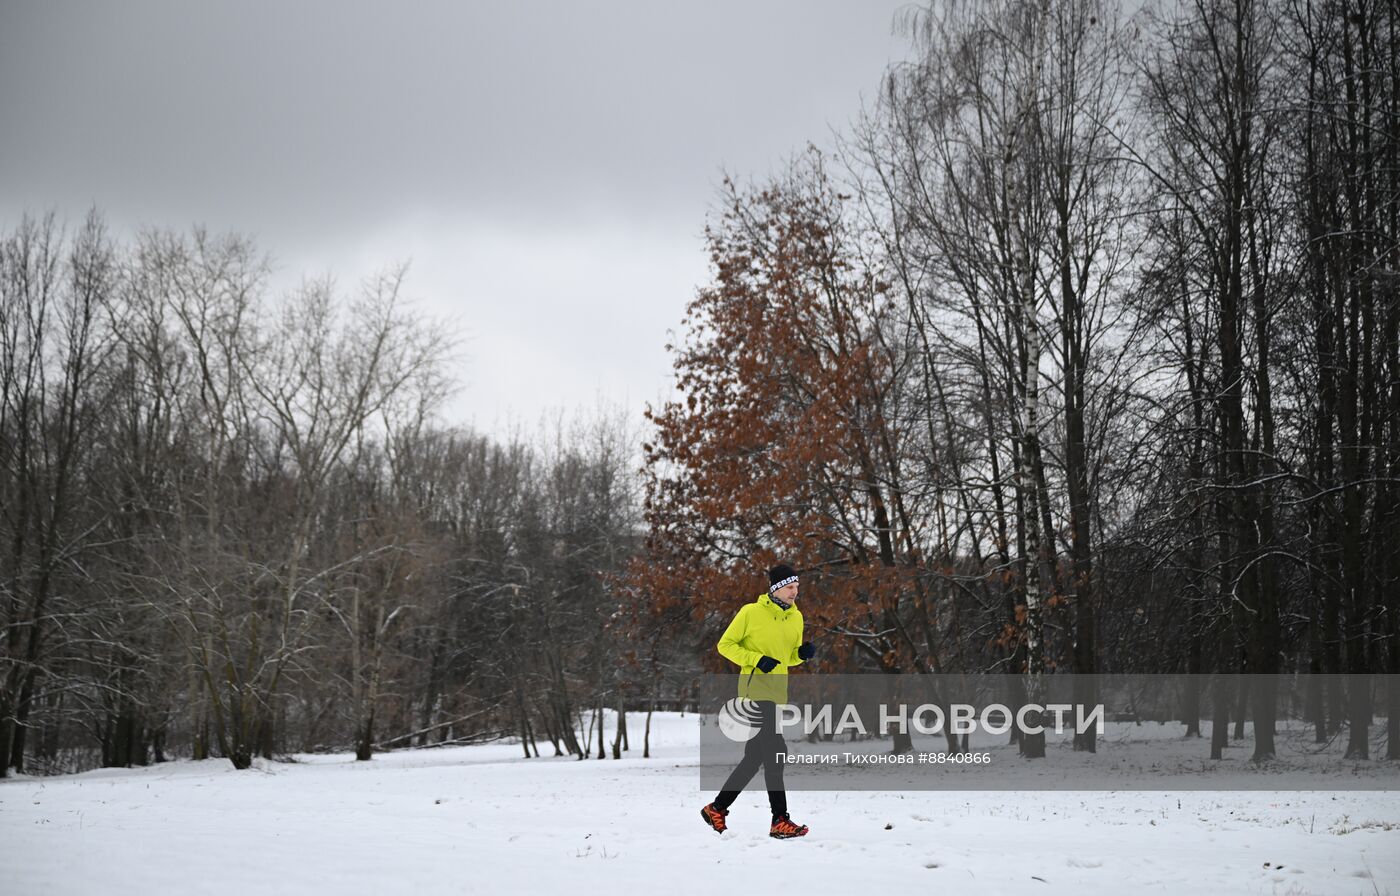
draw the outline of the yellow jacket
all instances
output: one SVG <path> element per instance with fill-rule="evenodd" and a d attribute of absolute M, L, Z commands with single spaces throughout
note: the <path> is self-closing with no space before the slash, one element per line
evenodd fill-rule
<path fill-rule="evenodd" d="M 742 607 L 719 639 L 717 649 L 720 654 L 740 667 L 739 695 L 754 700 L 786 701 L 788 667 L 800 664 L 798 650 L 803 641 L 803 617 L 795 604 L 786 609 L 781 608 L 764 592 L 753 602 Z M 779 664 L 767 675 L 757 670 L 757 662 L 766 655 L 777 660 Z"/>

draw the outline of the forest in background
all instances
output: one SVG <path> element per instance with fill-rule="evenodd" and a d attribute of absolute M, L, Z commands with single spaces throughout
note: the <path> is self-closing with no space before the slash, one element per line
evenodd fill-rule
<path fill-rule="evenodd" d="M 517 736 L 525 754 L 621 755 L 627 730 L 603 731 L 602 706 L 640 711 L 685 700 L 699 672 L 723 670 L 712 645 L 738 605 L 764 589 L 763 568 L 781 558 L 803 570 L 803 609 L 822 672 L 1002 672 L 1032 702 L 1046 674 L 1108 672 L 1324 673 L 1309 712 L 1319 740 L 1345 735 L 1349 756 L 1368 759 L 1372 718 L 1388 718 L 1387 758 L 1400 758 L 1400 688 L 1384 707 L 1339 676 L 1400 672 L 1400 15 L 1391 3 L 1198 0 L 1135 12 L 1094 0 L 999 0 L 912 9 L 899 23 L 911 49 L 832 151 L 807 151 L 768 183 L 725 182 L 706 229 L 713 279 L 699 288 L 672 346 L 677 390 L 637 427 L 618 411 L 503 443 L 441 420 L 450 343 L 402 298 L 404 270 L 392 267 L 345 296 L 327 279 L 273 297 L 260 250 L 240 236 L 153 231 L 119 242 L 95 214 L 71 231 L 45 216 L 15 223 L 0 245 L 0 768 L 37 773 L 218 755 L 237 765 L 305 749 L 374 750 Z M 1261 685 L 1237 711 L 1213 700 L 1216 756 L 1229 722 L 1254 721 L 1254 758 L 1272 757 L 1276 696 Z"/>

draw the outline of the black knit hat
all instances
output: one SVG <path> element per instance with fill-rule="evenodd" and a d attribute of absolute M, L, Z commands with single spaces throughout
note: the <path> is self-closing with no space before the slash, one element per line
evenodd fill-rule
<path fill-rule="evenodd" d="M 797 573 L 793 567 L 785 563 L 781 563 L 774 566 L 768 570 L 768 574 L 770 582 L 770 590 L 774 590 L 797 579 Z"/>

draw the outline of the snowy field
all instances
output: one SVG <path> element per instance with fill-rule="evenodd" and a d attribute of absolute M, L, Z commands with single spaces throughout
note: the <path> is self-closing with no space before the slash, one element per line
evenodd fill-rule
<path fill-rule="evenodd" d="M 698 788 L 695 717 L 656 716 L 652 760 L 521 759 L 519 746 L 503 744 L 386 754 L 364 764 L 347 755 L 298 757 L 297 763 L 266 763 L 239 773 L 223 759 L 0 782 L 0 892 L 7 896 L 38 894 L 318 894 L 617 892 L 746 894 L 888 892 L 890 887 L 949 888 L 960 894 L 1084 894 L 1144 891 L 1171 894 L 1400 894 L 1400 792 L 1279 792 L 826 792 L 789 794 L 793 818 L 813 829 L 806 839 L 782 842 L 768 839 L 766 801 L 761 791 L 745 792 L 730 814 L 730 832 L 721 838 L 703 826 L 697 811 L 713 795 Z M 632 753 L 640 755 L 641 717 L 636 717 Z"/>

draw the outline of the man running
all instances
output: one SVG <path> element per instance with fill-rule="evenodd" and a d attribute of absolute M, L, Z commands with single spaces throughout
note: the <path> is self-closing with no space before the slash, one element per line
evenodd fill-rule
<path fill-rule="evenodd" d="M 718 653 L 740 667 L 739 696 L 755 699 L 759 714 L 758 733 L 746 742 L 744 756 L 712 803 L 701 809 L 702 818 L 717 832 L 724 833 L 729 808 L 762 765 L 772 814 L 770 836 L 781 839 L 805 836 L 809 827 L 795 824 L 789 817 L 783 783 L 783 758 L 788 750 L 778 726 L 777 704 L 786 700 L 787 669 L 813 657 L 814 645 L 803 642 L 803 618 L 796 606 L 799 587 L 798 575 L 790 565 L 780 564 L 769 569 L 770 590 L 740 609 L 717 643 Z M 754 683 L 755 674 L 766 676 Z"/>

